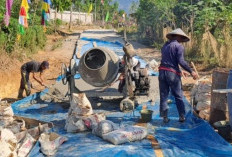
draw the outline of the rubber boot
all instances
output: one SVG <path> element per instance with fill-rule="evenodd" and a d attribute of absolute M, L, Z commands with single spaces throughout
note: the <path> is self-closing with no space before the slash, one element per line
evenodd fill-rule
<path fill-rule="evenodd" d="M 168 110 L 165 110 L 163 113 L 163 121 L 164 123 L 168 123 L 170 120 L 168 117 Z"/>
<path fill-rule="evenodd" d="M 25 90 L 20 88 L 18 92 L 18 99 L 22 99 L 23 97 L 23 91 Z"/>
<path fill-rule="evenodd" d="M 183 123 L 184 121 L 185 123 L 185 116 L 183 115 L 182 114 L 179 118 L 179 122 Z"/>

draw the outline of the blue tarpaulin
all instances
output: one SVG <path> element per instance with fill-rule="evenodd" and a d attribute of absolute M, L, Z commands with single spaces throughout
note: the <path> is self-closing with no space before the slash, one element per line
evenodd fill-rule
<path fill-rule="evenodd" d="M 182 123 L 178 123 L 178 115 L 174 99 L 171 95 L 168 99 L 172 99 L 172 103 L 169 106 L 169 116 L 171 120 L 168 124 L 164 124 L 159 116 L 159 101 L 157 100 L 154 105 L 149 102 L 141 104 L 136 108 L 134 112 L 128 113 L 123 113 L 119 111 L 119 106 L 113 102 L 109 102 L 109 105 L 106 105 L 94 108 L 94 112 L 98 113 L 101 112 L 107 113 L 107 119 L 112 121 L 121 125 L 128 124 L 132 125 L 138 122 L 140 117 L 139 111 L 141 110 L 143 105 L 147 105 L 148 109 L 153 110 L 152 120 L 148 125 L 149 133 L 155 136 L 159 143 L 165 157 L 185 157 L 209 156 L 211 157 L 232 156 L 232 146 L 216 133 L 210 125 L 205 121 L 196 117 L 192 113 L 192 108 L 185 98 L 186 118 L 186 122 Z M 49 122 L 53 122 L 55 126 L 53 130 L 54 131 L 68 138 L 68 141 L 61 146 L 55 156 L 80 156 L 87 157 L 85 156 L 120 157 L 131 156 L 135 157 L 140 156 L 145 157 L 156 156 L 149 140 L 138 141 L 116 146 L 109 143 L 94 135 L 90 132 L 80 133 L 74 134 L 68 133 L 64 130 L 65 120 L 67 116 L 68 108 L 67 104 L 38 101 L 39 103 L 28 105 L 33 99 L 39 99 L 44 93 L 49 92 L 47 88 L 44 92 L 32 95 L 11 105 L 16 115 L 23 116 Z M 102 46 L 109 45 L 110 48 L 115 47 L 120 53 L 122 45 L 116 43 L 102 42 L 98 40 L 84 38 L 84 40 L 99 42 L 98 45 L 102 44 Z M 39 142 L 29 156 L 33 156 L 36 154 L 39 156 L 44 156 L 39 152 Z M 82 47 L 82 53 L 91 48 L 92 43 L 88 43 Z M 112 44 L 116 44 L 113 47 Z"/>

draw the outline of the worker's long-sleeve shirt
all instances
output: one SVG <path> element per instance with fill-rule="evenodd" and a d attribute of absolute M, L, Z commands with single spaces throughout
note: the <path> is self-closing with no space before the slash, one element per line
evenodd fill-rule
<path fill-rule="evenodd" d="M 180 72 L 179 66 L 178 66 L 179 64 L 182 68 L 190 73 L 193 71 L 191 69 L 185 60 L 184 59 L 184 48 L 177 40 L 174 40 L 166 42 L 164 46 L 162 47 L 161 52 L 162 53 L 161 66 L 173 69 L 177 71 L 178 72 Z"/>

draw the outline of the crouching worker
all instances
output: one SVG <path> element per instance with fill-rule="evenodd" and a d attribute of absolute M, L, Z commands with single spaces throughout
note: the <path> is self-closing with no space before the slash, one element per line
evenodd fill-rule
<path fill-rule="evenodd" d="M 18 98 L 23 98 L 23 94 L 24 90 L 26 91 L 26 95 L 29 96 L 31 92 L 31 86 L 32 86 L 29 80 L 29 76 L 31 72 L 33 74 L 33 78 L 42 86 L 44 86 L 43 82 L 42 75 L 44 71 L 45 70 L 49 68 L 49 63 L 47 61 L 43 61 L 42 63 L 34 61 L 31 61 L 26 63 L 21 66 L 21 82 L 18 94 Z M 40 79 L 39 79 L 35 77 L 35 73 L 38 73 L 36 72 L 40 72 Z"/>
<path fill-rule="evenodd" d="M 168 108 L 167 101 L 170 89 L 175 98 L 176 104 L 178 110 L 179 116 L 179 122 L 184 122 L 185 120 L 185 106 L 183 100 L 183 96 L 181 78 L 181 72 L 179 68 L 179 65 L 185 70 L 189 73 L 190 73 L 193 78 L 193 79 L 197 79 L 197 74 L 193 71 L 191 69 L 188 65 L 184 59 L 184 47 L 179 43 L 184 42 L 186 42 L 190 40 L 186 34 L 180 29 L 177 29 L 167 34 L 166 36 L 169 40 L 164 45 L 161 50 L 162 55 L 161 62 L 159 69 L 159 78 L 160 100 L 160 116 L 164 118 L 163 119 L 164 123 L 165 123 L 169 122 L 168 113 Z"/>

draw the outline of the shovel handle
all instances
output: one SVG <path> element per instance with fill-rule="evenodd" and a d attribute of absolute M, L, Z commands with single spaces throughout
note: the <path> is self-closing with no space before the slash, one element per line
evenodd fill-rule
<path fill-rule="evenodd" d="M 199 78 L 200 78 L 197 70 L 194 63 L 192 62 L 191 61 L 192 67 L 193 65 L 194 70 L 196 73 L 198 77 Z"/>

